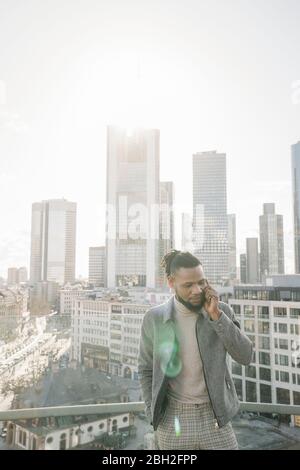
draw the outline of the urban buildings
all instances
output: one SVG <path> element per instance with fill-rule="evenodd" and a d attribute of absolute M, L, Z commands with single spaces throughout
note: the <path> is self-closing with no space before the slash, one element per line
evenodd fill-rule
<path fill-rule="evenodd" d="M 292 175 L 291 173 L 292 180 L 293 202 L 293 211 L 294 233 L 294 245 L 295 267 L 295 273 L 300 273 L 300 141 L 291 147 L 291 161 Z"/>
<path fill-rule="evenodd" d="M 106 264 L 105 253 L 105 249 L 104 245 L 99 247 L 89 247 L 89 283 L 95 286 L 104 287 L 106 280 L 105 268 Z"/>
<path fill-rule="evenodd" d="M 68 201 L 64 199 L 54 199 L 51 200 L 33 203 L 32 208 L 31 235 L 30 281 L 32 284 L 43 281 L 57 282 L 62 285 L 68 282 L 73 282 L 75 278 L 75 259 L 76 237 L 76 203 Z"/>
<path fill-rule="evenodd" d="M 107 208 L 106 241 L 107 287 L 138 286 L 156 287 L 159 281 L 159 216 L 160 198 L 159 165 L 160 152 L 159 131 L 154 129 L 135 129 L 132 133 L 117 127 L 109 126 L 107 132 Z"/>
<path fill-rule="evenodd" d="M 275 203 L 265 203 L 263 206 L 263 215 L 259 216 L 260 236 L 260 266 L 261 276 L 265 276 L 275 274 L 284 274 L 284 246 L 283 223 L 283 216 L 275 214 Z"/>
<path fill-rule="evenodd" d="M 137 363 L 141 326 L 143 317 L 150 305 L 141 305 L 128 302 L 112 302 L 101 299 L 78 298 L 74 304 L 74 309 L 72 313 L 72 345 L 71 358 L 83 364 L 87 367 L 93 368 L 119 376 L 136 380 L 138 379 Z"/>
<path fill-rule="evenodd" d="M 27 272 L 27 268 L 25 267 L 15 268 L 17 267 L 10 267 L 9 269 L 8 267 L 7 278 L 7 286 L 15 286 L 22 283 L 26 283 L 28 279 Z"/>
<path fill-rule="evenodd" d="M 260 278 L 259 274 L 259 270 L 260 262 L 259 264 L 258 242 L 258 238 L 247 238 L 246 241 L 246 246 L 247 254 L 246 252 L 247 274 L 247 283 L 258 283 Z"/>
<path fill-rule="evenodd" d="M 193 229 L 194 253 L 200 260 L 203 266 L 207 278 L 212 284 L 219 285 L 226 283 L 229 277 L 229 257 L 228 234 L 227 202 L 226 183 L 226 155 L 215 151 L 198 153 L 193 155 Z"/>
<path fill-rule="evenodd" d="M 228 214 L 228 237 L 229 259 L 229 276 L 231 280 L 236 280 L 237 276 L 236 255 L 236 218 L 235 214 Z"/>
<path fill-rule="evenodd" d="M 241 401 L 280 404 L 287 404 L 300 405 L 300 353 L 299 342 L 300 320 L 300 283 L 299 278 L 285 280 L 284 276 L 271 277 L 267 279 L 267 285 L 255 285 L 235 286 L 233 298 L 229 300 L 242 329 L 252 341 L 254 348 L 254 356 L 253 361 L 250 365 L 245 367 L 238 364 L 229 357 L 231 365 L 237 392 Z M 292 416 L 292 423 L 300 425 L 300 417 Z"/>

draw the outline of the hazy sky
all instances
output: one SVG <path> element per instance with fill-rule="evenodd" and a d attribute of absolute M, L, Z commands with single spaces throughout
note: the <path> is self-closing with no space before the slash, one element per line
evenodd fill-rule
<path fill-rule="evenodd" d="M 174 180 L 176 203 L 183 211 L 192 207 L 192 154 L 198 151 L 215 150 L 227 153 L 228 213 L 236 213 L 238 253 L 245 250 L 245 237 L 258 235 L 258 220 L 264 202 L 276 202 L 276 212 L 284 215 L 286 270 L 293 271 L 291 166 L 290 145 L 300 140 L 300 6 L 299 0 L 48 0 L 0 0 L 0 275 L 6 276 L 8 266 L 29 266 L 31 203 L 44 199 L 64 197 L 78 203 L 77 236 L 77 274 L 87 275 L 88 269 L 88 246 L 104 244 L 104 216 L 106 161 L 106 124 L 143 125 L 161 129 L 161 180 Z M 178 217 L 177 246 L 181 246 L 180 221 Z"/>

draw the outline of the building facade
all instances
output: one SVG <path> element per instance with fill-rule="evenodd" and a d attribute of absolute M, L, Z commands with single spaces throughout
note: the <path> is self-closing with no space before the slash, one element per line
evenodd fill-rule
<path fill-rule="evenodd" d="M 242 329 L 253 343 L 254 349 L 254 355 L 253 362 L 248 366 L 242 366 L 229 357 L 237 392 L 241 401 L 263 403 L 300 405 L 300 286 L 291 288 L 255 285 L 235 286 L 233 298 L 228 301 L 233 309 Z"/>
<path fill-rule="evenodd" d="M 89 283 L 95 286 L 101 287 L 105 286 L 106 279 L 105 268 L 106 264 L 105 255 L 105 246 L 99 247 L 89 247 Z"/>
<path fill-rule="evenodd" d="M 260 268 L 261 276 L 264 276 L 276 274 L 284 274 L 284 245 L 283 222 L 283 216 L 275 214 L 275 203 L 265 203 L 263 206 L 263 215 L 259 216 L 260 236 Z"/>
<path fill-rule="evenodd" d="M 32 208 L 31 235 L 30 281 L 32 284 L 42 281 L 46 281 L 57 282 L 62 285 L 68 282 L 74 282 L 75 278 L 76 233 L 76 203 L 57 199 L 33 203 Z"/>
<path fill-rule="evenodd" d="M 159 214 L 160 200 L 159 167 L 160 152 L 159 131 L 151 129 L 137 129 L 131 134 L 124 129 L 109 126 L 107 133 L 107 211 L 106 234 L 107 287 L 139 286 L 156 287 L 159 281 Z"/>
<path fill-rule="evenodd" d="M 223 285 L 229 280 L 229 258 L 228 235 L 227 201 L 226 178 L 226 155 L 213 151 L 209 152 L 198 153 L 193 155 L 193 239 L 195 254 L 200 260 L 204 268 L 206 276 L 211 283 L 217 285 Z"/>
<path fill-rule="evenodd" d="M 137 364 L 141 327 L 143 316 L 150 307 L 146 305 L 133 304 L 128 302 L 111 302 L 100 299 L 93 299 L 79 298 L 74 303 L 74 309 L 72 313 L 72 347 L 71 351 L 72 359 L 91 368 L 96 368 L 101 371 L 128 378 L 138 380 L 138 375 Z"/>

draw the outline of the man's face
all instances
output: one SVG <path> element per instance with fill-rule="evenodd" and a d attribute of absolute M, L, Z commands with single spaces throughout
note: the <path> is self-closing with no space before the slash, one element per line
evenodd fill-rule
<path fill-rule="evenodd" d="M 179 300 L 183 300 L 187 306 L 193 310 L 200 310 L 204 304 L 205 300 L 204 288 L 208 285 L 206 278 L 205 280 L 203 269 L 201 265 L 196 266 L 198 267 L 188 268 L 181 268 L 177 270 L 175 274 L 168 279 L 168 285 L 175 290 L 176 295 Z"/>

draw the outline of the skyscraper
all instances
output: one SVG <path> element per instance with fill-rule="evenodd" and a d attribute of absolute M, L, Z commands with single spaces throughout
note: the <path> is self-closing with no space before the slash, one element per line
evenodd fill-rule
<path fill-rule="evenodd" d="M 159 137 L 159 131 L 152 129 L 136 129 L 131 134 L 118 127 L 109 126 L 107 133 L 107 208 L 106 241 L 107 287 L 126 286 L 139 286 L 156 287 L 159 281 L 159 219 L 160 197 L 159 172 L 159 154 L 160 150 Z"/>
<path fill-rule="evenodd" d="M 292 180 L 293 202 L 293 208 L 294 230 L 294 245 L 295 267 L 295 273 L 300 273 L 300 141 L 291 147 L 292 161 Z"/>
<path fill-rule="evenodd" d="M 160 206 L 159 229 L 159 260 L 161 260 L 164 255 L 172 249 L 173 249 L 175 245 L 174 235 L 174 213 L 173 209 L 174 199 L 174 184 L 170 180 L 165 182 L 160 182 Z M 158 286 L 163 287 L 165 283 L 165 276 L 164 269 L 160 267 L 159 278 Z"/>
<path fill-rule="evenodd" d="M 89 247 L 89 283 L 96 286 L 105 287 L 105 247 Z"/>
<path fill-rule="evenodd" d="M 234 280 L 237 276 L 236 255 L 236 215 L 234 214 L 228 214 L 228 232 L 229 254 L 229 273 L 230 279 Z"/>
<path fill-rule="evenodd" d="M 258 242 L 258 238 L 246 238 L 246 245 L 247 253 L 246 257 L 247 261 L 247 283 L 252 284 L 250 283 L 254 284 L 259 282 L 259 263 Z"/>
<path fill-rule="evenodd" d="M 284 274 L 284 246 L 283 223 L 283 216 L 275 214 L 275 203 L 265 203 L 263 206 L 263 215 L 259 216 L 260 234 L 260 259 L 261 275 Z"/>
<path fill-rule="evenodd" d="M 61 284 L 75 281 L 75 259 L 76 237 L 76 203 L 67 201 L 64 199 L 58 199 L 33 203 L 32 208 L 31 239 L 30 282 L 34 283 L 42 281 L 52 281 Z"/>
<path fill-rule="evenodd" d="M 247 258 L 246 253 L 242 253 L 244 254 L 240 254 L 240 279 L 241 283 L 246 284 L 247 282 Z"/>
<path fill-rule="evenodd" d="M 199 153 L 193 155 L 193 228 L 194 252 L 199 258 L 202 263 L 207 279 L 214 284 L 223 285 L 229 278 L 229 260 L 228 237 L 227 203 L 226 184 L 226 154 L 221 154 L 214 151 Z"/>
<path fill-rule="evenodd" d="M 193 221 L 192 216 L 188 213 L 182 213 L 182 232 L 181 247 L 182 251 L 187 251 L 192 252 L 194 251 L 193 240 Z"/>

